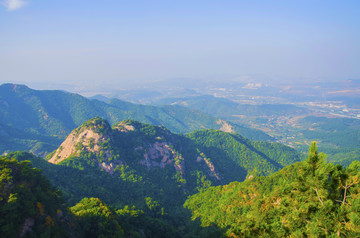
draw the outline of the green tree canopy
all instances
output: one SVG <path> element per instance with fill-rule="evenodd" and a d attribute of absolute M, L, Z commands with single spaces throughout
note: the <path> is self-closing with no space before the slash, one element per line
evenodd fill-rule
<path fill-rule="evenodd" d="M 227 235 L 233 237 L 284 237 L 288 236 L 297 237 L 309 236 L 314 237 L 326 237 L 337 236 L 356 237 L 360 235 L 360 162 L 355 161 L 345 169 L 341 165 L 336 166 L 325 161 L 325 155 L 317 152 L 316 144 L 313 142 L 309 150 L 309 155 L 307 160 L 287 167 L 268 177 L 259 177 L 247 180 L 241 183 L 234 182 L 224 186 L 212 187 L 205 189 L 189 198 L 184 205 L 192 211 L 192 219 L 200 218 L 203 226 L 209 226 L 214 224 L 225 230 Z"/>

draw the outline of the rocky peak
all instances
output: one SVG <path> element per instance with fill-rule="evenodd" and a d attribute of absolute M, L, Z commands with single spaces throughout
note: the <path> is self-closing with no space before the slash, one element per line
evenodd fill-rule
<path fill-rule="evenodd" d="M 98 134 L 103 135 L 108 135 L 112 133 L 112 130 L 110 124 L 105 120 L 99 117 L 94 117 L 96 118 L 91 119 L 86 122 L 81 126 L 74 130 L 81 132 L 80 131 L 86 130 L 90 130 Z"/>
<path fill-rule="evenodd" d="M 109 141 L 112 137 L 112 131 L 110 126 L 108 122 L 102 119 L 97 117 L 86 122 L 81 126 L 71 132 L 69 136 L 66 139 L 55 152 L 53 156 L 50 158 L 49 162 L 56 164 L 72 156 L 79 156 L 82 151 L 91 152 L 97 154 L 99 154 L 102 148 L 103 144 Z M 103 152 L 105 157 L 109 158 L 111 155 L 109 149 Z"/>

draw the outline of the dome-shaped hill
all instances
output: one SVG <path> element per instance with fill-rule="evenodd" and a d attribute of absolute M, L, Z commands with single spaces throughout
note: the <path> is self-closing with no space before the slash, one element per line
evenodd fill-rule
<path fill-rule="evenodd" d="M 98 154 L 102 151 L 107 147 L 104 152 L 104 156 L 108 158 L 111 156 L 110 149 L 108 145 L 109 140 L 111 140 L 112 136 L 112 130 L 109 124 L 106 120 L 97 117 L 89 120 L 79 127 L 72 131 L 66 139 L 55 152 L 49 160 L 50 163 L 58 164 L 65 159 L 75 156 L 80 156 L 81 153 L 88 152 Z"/>

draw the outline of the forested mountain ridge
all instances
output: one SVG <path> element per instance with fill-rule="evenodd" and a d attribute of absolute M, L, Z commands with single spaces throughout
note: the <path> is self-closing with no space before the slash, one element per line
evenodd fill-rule
<path fill-rule="evenodd" d="M 259 117 L 266 116 L 280 116 L 284 114 L 299 115 L 309 112 L 308 109 L 289 104 L 263 104 L 257 105 L 247 104 L 243 104 L 232 101 L 232 100 L 220 97 L 216 97 L 209 95 L 203 95 L 201 96 L 196 96 L 180 98 L 168 98 L 160 100 L 156 103 L 159 105 L 182 105 L 189 108 L 207 113 L 211 115 L 221 116 L 226 120 L 233 120 L 238 115 L 255 116 Z"/>
<path fill-rule="evenodd" d="M 234 162 L 242 168 L 245 168 L 247 172 L 247 177 L 251 176 L 269 175 L 286 166 L 299 161 L 302 160 L 302 156 L 298 152 L 291 148 L 278 143 L 261 142 L 257 141 L 252 141 L 238 134 L 227 133 L 217 130 L 200 130 L 189 133 L 187 136 L 200 148 L 209 156 L 217 158 L 222 162 L 218 163 L 221 167 L 227 164 L 229 168 L 222 170 L 229 174 L 232 167 L 229 164 L 230 160 Z M 234 171 L 235 173 L 239 173 L 239 171 Z"/>
<path fill-rule="evenodd" d="M 10 84 L 4 84 L 0 86 L 0 136 L 0 153 L 16 150 L 25 150 L 30 151 L 38 155 L 44 155 L 57 148 L 60 143 L 72 130 L 91 118 L 98 116 L 107 119 L 112 125 L 124 119 L 132 119 L 151 124 L 164 126 L 173 132 L 178 133 L 187 133 L 197 129 L 219 129 L 228 123 L 224 121 L 204 113 L 179 106 L 163 106 L 159 107 L 134 104 L 115 99 L 104 102 L 96 100 L 91 100 L 77 94 L 53 90 L 33 90 L 24 85 Z M 271 137 L 262 132 L 234 124 L 230 124 L 230 128 L 234 131 L 252 139 L 259 140 L 272 140 Z"/>
<path fill-rule="evenodd" d="M 277 143 L 261 142 L 252 141 L 238 134 L 228 133 L 217 130 L 202 130 L 193 132 L 185 136 L 171 133 L 167 128 L 145 124 L 130 120 L 121 121 L 112 127 L 106 120 L 97 117 L 88 121 L 73 131 L 54 153 L 48 156 L 49 162 L 57 164 L 70 158 L 80 157 L 90 159 L 99 164 L 100 168 L 112 174 L 117 166 L 130 165 L 149 169 L 156 168 L 164 168 L 168 166 L 174 167 L 174 172 L 176 171 L 178 179 L 183 180 L 185 175 L 189 173 L 188 168 L 196 168 L 200 165 L 207 169 L 202 171 L 205 175 L 218 181 L 227 182 L 237 180 L 242 180 L 251 175 L 268 175 L 290 164 L 301 160 L 300 154 L 290 148 Z M 229 170 L 237 170 L 232 176 Z"/>

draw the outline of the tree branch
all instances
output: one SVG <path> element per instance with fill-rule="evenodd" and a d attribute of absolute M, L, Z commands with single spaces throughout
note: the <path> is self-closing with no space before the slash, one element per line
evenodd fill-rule
<path fill-rule="evenodd" d="M 315 190 L 318 198 L 322 205 L 323 207 L 324 205 L 324 204 L 319 195 L 318 190 L 317 188 L 313 189 Z"/>
<path fill-rule="evenodd" d="M 346 183 L 344 194 L 344 198 L 342 203 L 345 204 L 346 199 L 347 195 L 347 191 L 348 187 L 347 184 L 347 180 Z"/>

